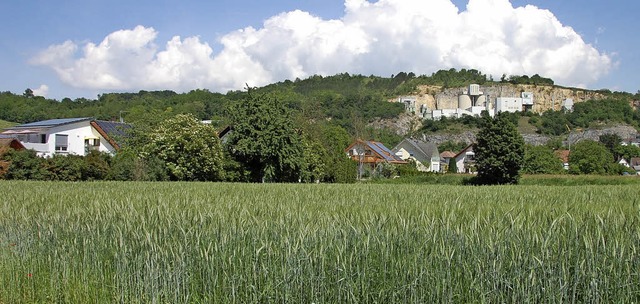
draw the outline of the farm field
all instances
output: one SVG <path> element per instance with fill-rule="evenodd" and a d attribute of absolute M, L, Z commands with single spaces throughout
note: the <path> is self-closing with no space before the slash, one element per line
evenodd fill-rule
<path fill-rule="evenodd" d="M 82 183 L 0 181 L 0 303 L 302 303 L 435 303 L 439 302 L 538 303 L 590 302 L 611 303 L 640 302 L 640 189 L 635 185 L 607 186 L 542 186 L 536 185 L 480 187 L 443 185 L 389 184 L 324 185 L 192 183 L 92 182 Z"/>

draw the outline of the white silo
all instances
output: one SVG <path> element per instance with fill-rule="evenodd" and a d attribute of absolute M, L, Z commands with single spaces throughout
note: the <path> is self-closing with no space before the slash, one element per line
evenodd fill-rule
<path fill-rule="evenodd" d="M 468 95 L 462 94 L 458 96 L 458 108 L 463 109 L 467 109 L 471 107 L 472 107 L 472 101 L 470 96 Z"/>

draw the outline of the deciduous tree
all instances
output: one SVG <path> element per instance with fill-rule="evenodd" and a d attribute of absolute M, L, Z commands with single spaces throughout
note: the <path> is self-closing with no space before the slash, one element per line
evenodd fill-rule
<path fill-rule="evenodd" d="M 530 174 L 559 174 L 564 172 L 562 161 L 554 154 L 552 149 L 546 146 L 535 146 L 527 145 L 525 148 L 525 152 L 522 170 L 523 173 Z"/>
<path fill-rule="evenodd" d="M 519 172 L 522 166 L 524 153 L 524 141 L 516 127 L 510 120 L 507 115 L 499 114 L 494 118 L 484 115 L 480 130 L 477 136 L 477 142 L 474 149 L 478 173 L 477 180 L 478 184 L 517 184 L 520 176 Z"/>
<path fill-rule="evenodd" d="M 302 139 L 299 131 L 294 126 L 290 109 L 280 100 L 269 94 L 256 94 L 253 89 L 248 89 L 248 96 L 242 101 L 236 102 L 231 108 L 229 112 L 233 126 L 233 130 L 230 134 L 227 144 L 230 154 L 250 172 L 250 179 L 254 182 L 295 182 L 300 180 L 305 165 Z"/>
<path fill-rule="evenodd" d="M 569 158 L 569 172 L 573 174 L 605 174 L 612 163 L 613 156 L 604 145 L 598 142 L 590 140 L 583 140 L 572 146 Z"/>
<path fill-rule="evenodd" d="M 170 178 L 174 180 L 201 181 L 218 181 L 223 179 L 222 147 L 215 131 L 211 126 L 202 123 L 191 114 L 181 114 L 159 124 L 156 130 L 150 134 L 149 142 L 145 147 L 144 151 L 147 156 L 153 156 L 158 158 L 166 164 Z"/>

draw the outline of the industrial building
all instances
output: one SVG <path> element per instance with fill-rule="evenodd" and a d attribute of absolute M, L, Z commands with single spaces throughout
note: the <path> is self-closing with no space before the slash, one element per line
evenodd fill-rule
<path fill-rule="evenodd" d="M 494 99 L 489 95 L 481 91 L 480 85 L 476 84 L 472 84 L 457 96 L 457 108 L 449 107 L 444 108 L 429 109 L 423 105 L 418 113 L 415 112 L 415 99 L 412 105 L 409 98 L 400 99 L 405 103 L 406 107 L 425 119 L 439 120 L 443 117 L 452 118 L 460 118 L 465 115 L 476 116 L 480 116 L 483 111 L 487 111 L 491 117 L 500 112 L 519 112 L 532 110 L 534 103 L 534 97 L 532 92 L 522 92 L 520 97 L 505 97 L 501 96 Z"/>

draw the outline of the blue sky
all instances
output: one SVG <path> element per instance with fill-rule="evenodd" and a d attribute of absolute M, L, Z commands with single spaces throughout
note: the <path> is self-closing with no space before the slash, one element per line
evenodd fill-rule
<path fill-rule="evenodd" d="M 95 98 L 99 93 L 163 89 L 182 92 L 200 88 L 223 92 L 232 89 L 242 89 L 245 83 L 258 86 L 286 79 L 303 78 L 315 74 L 330 75 L 343 72 L 388 76 L 401 71 L 429 74 L 439 69 L 458 68 L 476 68 L 498 77 L 502 74 L 538 74 L 552 78 L 561 85 L 635 92 L 640 89 L 636 72 L 640 67 L 635 15 L 640 9 L 640 1 L 617 0 L 607 1 L 583 0 L 544 1 L 536 0 L 382 0 L 378 1 L 348 0 L 260 1 L 256 0 L 186 1 L 165 0 L 147 1 L 41 1 L 24 0 L 0 2 L 0 90 L 20 93 L 29 87 L 50 98 L 77 97 Z"/>

